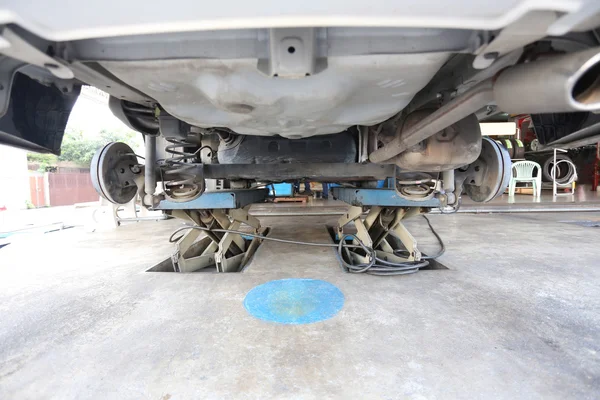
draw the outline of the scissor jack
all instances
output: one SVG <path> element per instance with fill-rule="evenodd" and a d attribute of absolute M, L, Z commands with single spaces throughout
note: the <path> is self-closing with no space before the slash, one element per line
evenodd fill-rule
<path fill-rule="evenodd" d="M 352 242 L 358 247 L 344 247 L 345 257 L 355 265 L 367 264 L 370 260 L 371 254 L 365 254 L 358 241 L 368 248 L 373 249 L 376 258 L 391 263 L 401 263 L 421 261 L 421 253 L 417 247 L 417 241 L 401 222 L 407 218 L 422 214 L 421 209 L 417 207 L 405 208 L 372 206 L 366 217 L 362 220 L 363 207 L 351 206 L 348 210 L 338 221 L 338 239 L 343 240 L 345 236 L 343 229 L 353 222 L 356 229 Z"/>
<path fill-rule="evenodd" d="M 254 229 L 250 233 L 263 236 L 267 233 L 267 228 L 262 228 L 258 219 L 248 214 L 249 205 L 242 209 L 214 210 L 174 210 L 172 215 L 179 218 L 188 220 L 198 227 L 203 227 L 209 229 L 204 231 L 206 236 L 196 241 L 203 230 L 197 229 L 191 229 L 175 241 L 176 249 L 171 258 L 174 271 L 179 272 L 193 272 L 216 264 L 217 272 L 238 272 L 252 257 L 261 241 L 259 238 L 245 239 L 242 235 L 229 232 L 224 233 L 214 231 L 219 229 L 238 230 L 243 223 Z"/>
<path fill-rule="evenodd" d="M 406 219 L 427 213 L 432 208 L 440 207 L 440 200 L 434 196 L 415 200 L 405 198 L 395 189 L 378 189 L 337 187 L 332 190 L 334 198 L 344 201 L 350 205 L 346 213 L 338 220 L 337 235 L 339 245 L 338 249 L 343 267 L 350 272 L 364 272 L 377 275 L 395 275 L 411 273 L 430 265 L 431 257 L 426 257 L 419 251 L 416 240 L 402 223 Z M 349 231 L 351 223 L 355 226 L 356 233 Z M 367 215 L 363 220 L 365 206 L 369 208 Z M 351 243 L 346 242 L 349 238 Z"/>
<path fill-rule="evenodd" d="M 188 202 L 162 202 L 155 208 L 166 210 L 171 215 L 192 224 L 181 229 L 181 236 L 174 239 L 172 235 L 171 241 L 175 244 L 175 250 L 171 257 L 152 267 L 149 271 L 193 272 L 215 265 L 217 272 L 240 272 L 248 263 L 256 251 L 261 241 L 259 237 L 245 237 L 242 233 L 224 232 L 219 230 L 239 231 L 243 224 L 251 228 L 248 232 L 250 235 L 267 236 L 268 228 L 261 227 L 260 221 L 248 213 L 251 204 L 265 199 L 267 191 L 263 189 L 247 189 L 212 192 L 205 192 L 195 200 Z M 197 240 L 204 231 L 204 236 Z"/>

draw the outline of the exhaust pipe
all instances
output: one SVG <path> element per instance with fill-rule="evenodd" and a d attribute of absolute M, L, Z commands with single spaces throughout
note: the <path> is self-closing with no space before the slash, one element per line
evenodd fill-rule
<path fill-rule="evenodd" d="M 511 67 L 501 72 L 494 83 L 494 98 L 498 106 L 502 111 L 510 113 L 544 113 L 578 111 L 600 111 L 600 48 L 593 48 L 584 51 L 556 56 L 551 58 Z"/>
<path fill-rule="evenodd" d="M 593 48 L 584 51 L 557 56 L 544 60 L 513 66 L 502 71 L 494 78 L 483 81 L 464 93 L 455 98 L 406 130 L 400 129 L 393 140 L 383 147 L 372 152 L 369 156 L 370 162 L 383 163 L 394 157 L 489 104 L 496 103 L 501 111 L 515 114 L 530 113 L 543 113 L 581 111 L 600 111 L 600 48 Z"/>

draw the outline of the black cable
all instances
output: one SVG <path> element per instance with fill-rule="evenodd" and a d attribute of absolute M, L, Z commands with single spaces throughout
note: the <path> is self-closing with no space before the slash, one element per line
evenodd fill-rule
<path fill-rule="evenodd" d="M 312 246 L 321 247 L 337 247 L 337 244 L 319 243 L 306 242 L 276 238 L 240 231 L 227 229 L 215 228 L 208 228 L 200 226 L 184 226 L 174 231 L 170 237 L 168 242 L 173 243 L 179 240 L 181 236 L 175 239 L 172 238 L 178 233 L 185 230 L 193 229 L 205 231 L 209 231 L 223 233 L 232 233 L 257 238 L 279 242 L 292 244 Z M 354 245 L 351 247 L 359 247 Z"/>
<path fill-rule="evenodd" d="M 439 244 L 441 248 L 437 254 L 433 256 L 422 256 L 421 259 L 424 260 L 436 259 L 444 254 L 446 250 L 445 245 L 440 236 L 435 230 L 432 225 L 429 219 L 424 215 L 422 215 L 427 222 L 431 231 L 437 239 Z M 409 252 L 405 248 L 401 250 L 394 250 L 394 255 L 406 257 Z"/>
<path fill-rule="evenodd" d="M 441 249 L 435 256 L 422 257 L 420 261 L 394 262 L 377 257 L 376 249 L 366 246 L 355 234 L 345 234 L 339 238 L 339 243 L 317 243 L 283 239 L 245 232 L 236 230 L 216 228 L 209 228 L 201 226 L 184 226 L 174 231 L 169 238 L 169 243 L 174 243 L 181 239 L 182 235 L 175 238 L 175 235 L 183 231 L 192 229 L 204 231 L 224 233 L 230 233 L 283 243 L 319 247 L 330 247 L 337 248 L 340 260 L 345 268 L 351 273 L 365 273 L 373 275 L 385 276 L 402 275 L 416 272 L 421 268 L 428 266 L 430 259 L 434 259 L 445 253 L 445 246 L 440 236 L 435 230 L 427 217 L 423 215 L 430 229 L 440 243 Z M 361 249 L 367 258 L 367 262 L 355 264 L 351 263 L 352 257 L 349 249 Z M 346 238 L 351 238 L 358 244 L 349 244 L 345 242 Z M 407 252 L 407 250 L 395 250 L 393 253 L 399 257 L 401 252 Z"/>
<path fill-rule="evenodd" d="M 216 153 L 214 149 L 208 145 L 204 145 L 202 146 L 193 153 L 196 154 L 197 154 L 204 149 L 207 148 L 211 150 L 211 154 L 208 156 L 211 157 Z"/>
<path fill-rule="evenodd" d="M 130 153 L 125 153 L 122 155 L 133 155 L 139 158 L 144 159 L 146 158 L 142 156 L 132 152 Z"/>
<path fill-rule="evenodd" d="M 437 239 L 439 243 L 441 249 L 440 250 L 435 256 L 432 256 L 422 257 L 422 259 L 435 259 L 441 256 L 445 253 L 446 250 L 445 245 L 440 236 L 433 227 L 429 219 L 424 215 L 422 215 L 425 220 L 426 220 L 429 227 L 431 231 Z"/>

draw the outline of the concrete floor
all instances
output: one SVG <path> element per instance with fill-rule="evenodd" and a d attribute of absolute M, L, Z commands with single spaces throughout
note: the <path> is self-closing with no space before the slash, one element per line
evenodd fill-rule
<path fill-rule="evenodd" d="M 166 239 L 179 222 L 171 221 L 136 223 L 112 231 L 91 233 L 75 228 L 13 243 L 0 250 L 0 399 L 55 399 L 324 398 L 428 399 L 439 398 L 519 398 L 594 399 L 600 394 L 600 265 L 598 248 L 600 230 L 560 222 L 578 220 L 600 220 L 598 213 L 435 215 L 429 217 L 447 244 L 447 253 L 439 260 L 450 269 L 427 271 L 400 277 L 379 277 L 342 273 L 333 250 L 265 242 L 247 271 L 240 274 L 186 274 L 142 272 L 173 250 Z M 287 277 L 323 278 L 339 287 L 347 300 L 340 314 L 329 320 L 309 325 L 283 326 L 257 320 L 247 314 L 242 303 L 247 291 L 264 282 Z M 324 223 L 334 223 L 335 217 L 262 217 L 263 224 L 273 227 L 272 236 L 312 241 L 328 241 Z M 435 241 L 420 218 L 409 222 L 425 251 L 435 253 Z"/>

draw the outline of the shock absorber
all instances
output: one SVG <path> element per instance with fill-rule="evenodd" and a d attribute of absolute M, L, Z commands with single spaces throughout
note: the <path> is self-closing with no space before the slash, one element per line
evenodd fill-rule
<path fill-rule="evenodd" d="M 156 151 L 157 135 L 146 135 L 145 138 L 145 186 L 144 190 L 146 195 L 153 196 L 156 190 Z"/>
<path fill-rule="evenodd" d="M 194 163 L 198 162 L 198 156 L 200 149 L 193 152 L 186 151 L 186 149 L 198 147 L 198 144 L 186 137 L 164 137 L 170 144 L 165 147 L 165 151 L 169 156 L 165 159 L 161 169 L 165 194 L 168 199 L 172 201 L 190 201 L 202 194 L 204 190 L 204 182 L 202 178 L 198 179 L 196 175 Z"/>

